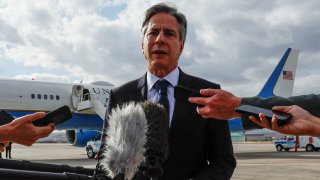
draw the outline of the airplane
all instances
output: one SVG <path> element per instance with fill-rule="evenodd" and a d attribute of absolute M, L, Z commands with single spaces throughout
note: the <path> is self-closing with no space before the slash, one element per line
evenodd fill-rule
<path fill-rule="evenodd" d="M 66 130 L 66 134 L 67 140 L 71 145 L 81 147 L 85 146 L 87 142 L 98 135 L 101 131 L 103 125 L 109 93 L 115 86 L 107 82 L 100 81 L 89 84 L 73 83 L 66 83 L 48 82 L 32 80 L 24 80 L 0 79 L 0 109 L 6 109 L 12 116 L 19 117 L 28 114 L 40 111 L 48 112 L 64 105 L 68 105 L 73 113 L 72 119 L 56 126 L 55 130 Z M 286 97 L 292 95 L 293 84 L 294 80 L 299 50 L 289 48 L 285 53 L 261 91 L 258 96 L 264 97 L 268 97 L 276 95 Z M 240 118 L 229 121 L 230 132 L 244 132 Z"/>
<path fill-rule="evenodd" d="M 297 49 L 288 48 L 278 64 L 265 84 L 258 95 L 257 96 L 264 98 L 275 96 L 287 97 L 292 96 L 294 82 L 296 71 L 297 63 L 299 52 L 299 50 Z M 239 118 L 235 118 L 228 121 L 230 130 L 232 132 L 245 132 L 244 128 L 243 128 L 241 119 Z"/>
<path fill-rule="evenodd" d="M 110 89 L 114 88 L 115 86 L 107 82 L 100 81 L 89 84 L 73 83 L 66 83 L 48 82 L 31 80 L 0 79 L 0 108 L 5 110 L 14 117 L 19 117 L 28 114 L 40 111 L 48 112 L 58 108 L 64 105 L 68 105 L 73 114 L 71 119 L 55 127 L 56 130 L 66 130 L 67 141 L 74 146 L 85 146 L 86 142 L 90 140 L 100 132 L 103 126 L 103 120 L 105 115 Z"/>

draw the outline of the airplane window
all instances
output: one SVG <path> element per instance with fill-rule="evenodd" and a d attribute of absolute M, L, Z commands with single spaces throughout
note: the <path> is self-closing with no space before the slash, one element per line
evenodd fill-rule
<path fill-rule="evenodd" d="M 52 95 L 50 95 L 50 100 L 53 100 L 54 98 L 54 96 Z"/>
<path fill-rule="evenodd" d="M 41 94 L 38 94 L 38 99 L 41 99 Z"/>
<path fill-rule="evenodd" d="M 31 98 L 34 99 L 35 98 L 35 94 L 31 94 Z"/>
<path fill-rule="evenodd" d="M 56 100 L 59 100 L 59 95 L 56 95 Z"/>
<path fill-rule="evenodd" d="M 45 99 L 47 99 L 47 95 L 45 93 L 44 98 Z"/>

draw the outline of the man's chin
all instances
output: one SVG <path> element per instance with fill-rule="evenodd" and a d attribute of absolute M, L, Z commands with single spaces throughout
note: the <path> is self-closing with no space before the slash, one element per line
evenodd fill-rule
<path fill-rule="evenodd" d="M 169 65 L 168 61 L 164 59 L 162 59 L 160 60 L 154 61 L 153 65 L 154 63 L 154 66 L 161 68 L 167 68 Z"/>
<path fill-rule="evenodd" d="M 159 59 L 167 59 L 168 57 L 168 55 L 166 54 L 152 54 L 151 58 L 152 56 L 152 59 L 156 60 Z"/>

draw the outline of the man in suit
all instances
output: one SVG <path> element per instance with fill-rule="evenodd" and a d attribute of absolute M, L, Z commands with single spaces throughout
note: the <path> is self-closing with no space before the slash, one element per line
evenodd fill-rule
<path fill-rule="evenodd" d="M 320 136 L 320 95 L 316 95 L 312 94 L 308 95 L 294 96 L 286 98 L 276 96 L 268 98 L 252 97 L 238 97 L 227 91 L 214 89 L 203 89 L 199 92 L 204 96 L 199 98 L 195 97 L 189 98 L 189 102 L 201 105 L 203 106 L 197 109 L 199 115 L 205 118 L 215 118 L 228 120 L 236 117 L 240 117 L 239 113 L 235 112 L 235 108 L 243 104 L 251 105 L 269 109 L 271 109 L 288 113 L 292 115 L 291 122 L 285 125 L 279 127 L 277 123 L 277 117 L 274 115 L 270 124 L 265 118 L 264 114 L 259 113 L 260 121 L 252 116 L 249 117 L 244 115 L 240 116 L 245 129 L 251 129 L 264 127 L 285 134 L 301 135 Z"/>
<path fill-rule="evenodd" d="M 208 88 L 219 89 L 220 85 L 212 83 L 203 79 L 186 74 L 178 66 L 178 60 L 183 50 L 186 37 L 187 23 L 185 16 L 177 11 L 173 5 L 161 3 L 151 7 L 146 11 L 144 20 L 142 26 L 142 50 L 147 62 L 147 72 L 140 78 L 129 82 L 121 86 L 110 91 L 107 113 L 110 114 L 112 108 L 130 101 L 138 102 L 148 100 L 158 101 L 161 97 L 158 93 L 157 85 L 161 82 L 165 82 L 167 95 L 168 105 L 167 109 L 169 120 L 169 154 L 167 159 L 163 165 L 164 173 L 160 179 L 172 180 L 189 179 L 217 179 L 221 180 L 230 179 L 233 173 L 236 163 L 234 156 L 228 124 L 226 121 L 207 121 L 197 114 L 196 107 L 190 103 L 179 102 L 174 99 L 174 86 L 179 85 L 198 90 L 202 88 Z M 95 177 L 97 179 L 106 179 L 106 174 L 101 167 L 100 163 L 104 160 L 100 150 L 99 155 L 99 160 Z M 144 179 L 139 171 L 134 179 Z M 104 128 L 104 133 L 108 125 L 106 117 Z M 104 143 L 100 148 L 104 149 Z M 106 138 L 103 136 L 102 141 Z"/>

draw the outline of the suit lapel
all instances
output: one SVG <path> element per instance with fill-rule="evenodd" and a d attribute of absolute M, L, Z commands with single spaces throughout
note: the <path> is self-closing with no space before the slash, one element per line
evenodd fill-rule
<path fill-rule="evenodd" d="M 170 130 L 181 125 L 181 124 L 187 115 L 190 107 L 187 103 L 184 103 L 179 101 L 175 101 L 175 106 L 173 115 L 171 123 Z M 190 87 L 190 86 L 187 80 L 188 79 L 186 74 L 179 68 L 180 74 L 179 72 L 179 76 L 178 85 L 181 85 L 186 87 Z"/>
<path fill-rule="evenodd" d="M 137 101 L 143 101 L 147 100 L 147 92 L 148 88 L 147 90 L 146 73 L 145 75 L 138 79 L 137 82 L 137 88 L 132 92 L 134 92 L 137 99 Z"/>

